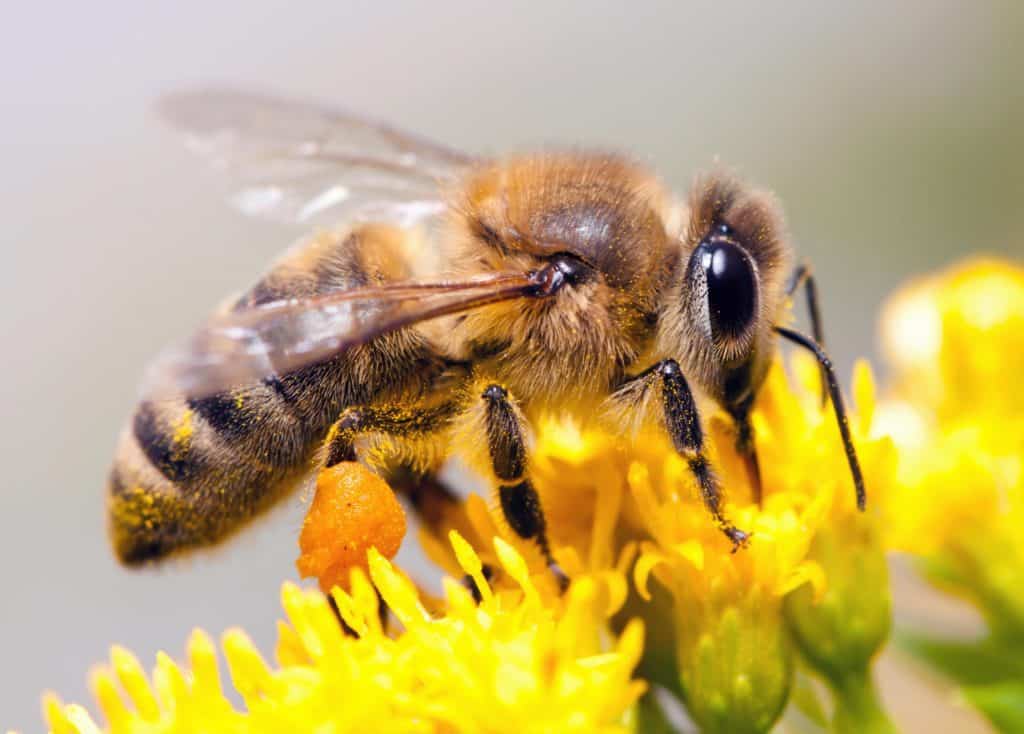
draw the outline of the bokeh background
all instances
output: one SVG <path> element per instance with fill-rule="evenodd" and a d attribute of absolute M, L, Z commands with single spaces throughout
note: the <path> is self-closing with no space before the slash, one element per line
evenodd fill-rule
<path fill-rule="evenodd" d="M 135 649 L 149 666 L 158 647 L 179 655 L 193 624 L 215 632 L 242 624 L 266 650 L 272 645 L 279 581 L 294 577 L 295 536 L 303 511 L 298 497 L 223 549 L 152 571 L 130 574 L 113 563 L 104 537 L 101 490 L 116 433 L 134 401 L 136 380 L 147 359 L 167 340 L 182 336 L 223 295 L 250 282 L 294 232 L 237 216 L 220 202 L 217 181 L 152 118 L 152 102 L 163 91 L 215 80 L 316 98 L 380 116 L 475 153 L 560 143 L 606 145 L 637 154 L 680 190 L 717 156 L 782 197 L 798 250 L 818 269 L 831 348 L 846 374 L 857 355 L 874 355 L 878 303 L 901 279 L 975 250 L 1024 255 L 1024 13 L 1022 4 L 932 0 L 847 4 L 800 1 L 783 5 L 608 2 L 523 4 L 327 2 L 139 3 L 98 1 L 7 5 L 0 29 L 0 327 L 3 347 L 0 515 L 0 726 L 40 732 L 38 695 L 45 687 L 87 701 L 86 672 L 115 641 Z M 900 656 L 892 654 L 882 669 L 885 696 L 907 731 L 984 731 L 984 727 Z M 901 620 L 971 630 L 969 617 L 935 606 L 898 567 Z"/>

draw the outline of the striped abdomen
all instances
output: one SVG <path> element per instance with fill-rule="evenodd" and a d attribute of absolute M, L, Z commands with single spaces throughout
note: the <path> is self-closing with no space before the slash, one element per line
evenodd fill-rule
<path fill-rule="evenodd" d="M 281 375 L 268 376 L 261 383 L 207 397 L 141 403 L 120 438 L 108 485 L 108 503 L 112 543 L 121 562 L 132 564 L 159 559 L 176 550 L 215 542 L 265 507 L 309 469 L 313 455 L 331 424 L 347 406 L 368 404 L 381 397 L 417 388 L 431 371 L 423 366 L 434 362 L 431 350 L 414 332 L 388 334 L 327 361 Z M 310 296 L 408 276 L 401 257 L 401 230 L 373 225 L 339 236 L 320 236 L 289 255 L 237 302 L 236 309 L 284 298 Z"/>

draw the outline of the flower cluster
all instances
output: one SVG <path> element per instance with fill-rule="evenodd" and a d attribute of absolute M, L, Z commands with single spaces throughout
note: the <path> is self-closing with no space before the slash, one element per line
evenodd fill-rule
<path fill-rule="evenodd" d="M 834 693 L 834 724 L 838 731 L 886 731 L 890 727 L 873 694 L 870 665 L 889 632 L 890 610 L 886 570 L 875 512 L 859 513 L 832 409 L 821 406 L 817 366 L 796 358 L 790 375 L 777 363 L 767 379 L 752 417 L 763 475 L 764 499 L 756 504 L 729 419 L 712 411 L 707 425 L 711 459 L 727 493 L 725 510 L 738 526 L 752 533 L 748 547 L 735 551 L 705 510 L 689 468 L 662 433 L 651 428 L 627 442 L 597 425 L 583 427 L 562 416 L 539 424 L 529 469 L 547 516 L 553 553 L 572 583 L 564 591 L 535 547 L 508 530 L 499 511 L 477 496 L 445 505 L 419 531 L 426 554 L 451 574 L 443 601 L 429 597 L 403 576 L 371 545 L 382 532 L 392 553 L 405 521 L 378 479 L 356 466 L 323 475 L 301 536 L 300 570 L 316 575 L 333 596 L 285 585 L 282 598 L 290 625 L 282 625 L 276 666 L 268 665 L 240 630 L 226 633 L 221 644 L 243 709 L 231 705 L 216 672 L 215 647 L 202 632 L 193 636 L 184 669 L 162 654 L 150 680 L 127 652 L 116 649 L 93 683 L 111 734 L 191 732 L 370 731 L 425 732 L 642 732 L 661 720 L 653 697 L 640 695 L 654 685 L 674 694 L 704 732 L 767 732 L 788 704 L 798 659 L 822 676 Z M 855 371 L 853 430 L 872 497 L 888 493 L 894 466 L 890 442 L 872 437 L 874 390 L 869 369 L 861 363 Z M 84 709 L 48 700 L 46 712 L 54 733 L 97 731 Z M 358 500 L 367 533 L 337 528 L 335 507 Z M 378 595 L 402 629 L 382 624 Z"/>
<path fill-rule="evenodd" d="M 521 556 L 499 538 L 492 544 L 510 587 L 493 590 L 481 572 L 482 562 L 465 540 L 453 533 L 452 542 L 463 570 L 475 580 L 479 603 L 464 586 L 448 581 L 446 613 L 434 617 L 424 607 L 416 588 L 374 549 L 368 555 L 370 582 L 359 568 L 353 572 L 349 591 L 333 590 L 336 611 L 351 633 L 347 635 L 324 594 L 285 584 L 281 599 L 290 624 L 281 623 L 275 668 L 268 664 L 241 630 L 228 631 L 221 642 L 234 687 L 246 705 L 240 710 L 231 703 L 218 676 L 215 644 L 199 630 L 189 640 L 187 672 L 162 653 L 150 680 L 130 653 L 114 647 L 110 667 L 97 670 L 92 683 L 111 734 L 221 732 L 244 734 L 316 731 L 356 732 L 570 732 L 612 734 L 628 731 L 630 710 L 645 686 L 631 677 L 642 650 L 642 624 L 633 622 L 615 640 L 604 633 L 603 624 L 611 610 L 606 593 L 594 579 L 580 578 L 554 608 L 544 605 Z M 92 734 L 101 730 L 80 706 L 62 706 L 51 696 L 44 707 L 54 734 Z M 401 635 L 388 636 L 380 618 L 378 594 L 405 629 Z"/>
<path fill-rule="evenodd" d="M 1024 632 L 1024 597 L 1015 582 L 1003 588 L 999 578 L 1017 575 L 999 570 L 1009 564 L 1016 569 L 1024 568 L 1024 538 L 1018 530 L 1024 522 L 1024 393 L 1009 386 L 1024 368 L 1024 269 L 992 261 L 975 261 L 909 285 L 890 300 L 883 319 L 885 343 L 894 374 L 893 397 L 882 406 L 883 429 L 900 445 L 900 491 L 891 495 L 889 526 L 893 545 L 941 563 L 944 575 L 962 577 L 962 590 L 993 615 L 991 621 L 1000 625 L 1014 616 Z"/>
<path fill-rule="evenodd" d="M 976 259 L 912 283 L 891 297 L 883 315 L 883 337 L 893 374 L 891 396 L 880 406 L 878 423 L 897 443 L 900 455 L 897 490 L 887 496 L 885 526 L 892 546 L 917 556 L 927 577 L 940 588 L 972 602 L 986 619 L 991 638 L 972 645 L 954 645 L 917 639 L 916 647 L 965 686 L 964 693 L 1006 730 L 1020 731 L 1024 726 L 1024 669 L 1014 661 L 1024 659 L 1024 525 L 1024 394 L 1015 384 L 1024 367 L 1024 268 L 996 260 Z M 1007 710 L 1018 712 L 1007 724 Z M 968 654 L 972 664 L 962 665 Z"/>

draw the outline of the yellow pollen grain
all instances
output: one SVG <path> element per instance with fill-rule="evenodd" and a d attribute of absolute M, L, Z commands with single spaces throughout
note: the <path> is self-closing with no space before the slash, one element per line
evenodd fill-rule
<path fill-rule="evenodd" d="M 177 446 L 182 446 L 187 445 L 193 434 L 193 411 L 190 409 L 184 412 L 174 425 L 174 432 L 172 436 L 173 443 Z"/>

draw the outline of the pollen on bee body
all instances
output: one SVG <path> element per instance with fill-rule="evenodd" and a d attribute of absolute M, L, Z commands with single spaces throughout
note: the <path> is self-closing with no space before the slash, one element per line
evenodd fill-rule
<path fill-rule="evenodd" d="M 335 585 L 347 590 L 352 568 L 359 567 L 367 571 L 367 552 L 372 546 L 389 559 L 396 555 L 406 531 L 406 519 L 403 509 L 387 482 L 358 462 L 343 462 L 322 471 L 317 478 L 315 494 L 304 521 L 299 537 L 300 555 L 295 564 L 302 578 L 316 577 L 323 592 L 329 592 Z"/>
<path fill-rule="evenodd" d="M 192 420 L 193 414 L 192 410 L 185 410 L 175 422 L 173 427 L 174 429 L 172 441 L 175 446 L 186 446 L 193 433 L 193 424 Z"/>

